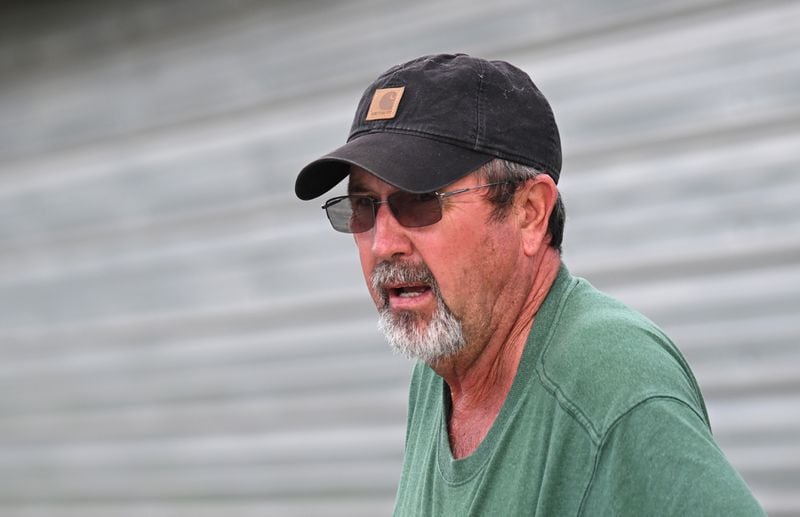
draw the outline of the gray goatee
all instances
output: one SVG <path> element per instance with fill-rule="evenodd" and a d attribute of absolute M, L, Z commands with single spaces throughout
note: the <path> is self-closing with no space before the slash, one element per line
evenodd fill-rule
<path fill-rule="evenodd" d="M 424 264 L 416 265 L 383 261 L 376 266 L 371 276 L 372 290 L 380 296 L 378 328 L 385 336 L 394 351 L 412 359 L 418 359 L 432 365 L 439 360 L 454 355 L 465 347 L 465 340 L 461 323 L 446 305 L 439 288 L 431 272 Z M 389 304 L 389 293 L 385 285 L 394 283 L 423 283 L 431 288 L 437 302 L 437 306 L 430 320 L 426 323 L 423 316 L 413 311 L 391 311 Z"/>

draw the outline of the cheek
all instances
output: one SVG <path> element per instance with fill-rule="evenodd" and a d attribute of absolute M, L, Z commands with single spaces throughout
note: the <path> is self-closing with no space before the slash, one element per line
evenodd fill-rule
<path fill-rule="evenodd" d="M 371 275 L 375 265 L 374 255 L 371 252 L 369 243 L 364 234 L 354 234 L 354 239 L 358 252 L 361 266 L 366 286 L 371 296 L 377 305 L 379 300 L 375 293 L 374 294 L 371 285 Z"/>
<path fill-rule="evenodd" d="M 368 270 L 371 269 L 372 265 L 371 255 L 369 252 L 369 248 L 363 236 L 359 236 L 358 234 L 354 234 L 354 240 L 358 253 L 360 262 L 366 276 Z"/>
<path fill-rule="evenodd" d="M 505 286 L 508 271 L 513 268 L 514 256 L 513 236 L 500 233 L 493 235 L 476 235 L 474 231 L 466 234 L 473 238 L 461 239 L 458 243 L 443 249 L 434 269 L 434 264 L 429 264 L 437 278 L 445 300 L 452 309 L 461 311 L 488 310 L 493 304 L 498 292 Z"/>
<path fill-rule="evenodd" d="M 454 243 L 450 246 L 431 248 L 428 253 L 421 255 L 421 259 L 431 271 L 439 287 L 442 296 L 447 306 L 458 315 L 464 307 L 465 299 L 474 288 L 474 261 L 477 254 L 475 249 L 464 243 Z"/>

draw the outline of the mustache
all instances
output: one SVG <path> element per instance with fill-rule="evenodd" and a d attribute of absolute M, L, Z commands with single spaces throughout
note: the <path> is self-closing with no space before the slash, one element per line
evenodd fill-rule
<path fill-rule="evenodd" d="M 388 303 L 388 290 L 385 285 L 405 283 L 419 283 L 429 285 L 436 296 L 440 296 L 438 285 L 431 271 L 424 263 L 414 264 L 398 262 L 382 261 L 376 265 L 371 274 L 371 285 L 374 292 L 380 295 L 384 303 Z"/>

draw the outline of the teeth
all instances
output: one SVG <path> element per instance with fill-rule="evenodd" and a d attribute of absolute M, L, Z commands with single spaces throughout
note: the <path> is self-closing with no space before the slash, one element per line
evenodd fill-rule
<path fill-rule="evenodd" d="M 399 297 L 404 297 L 404 298 L 421 296 L 422 292 L 408 291 L 402 291 L 399 293 Z"/>
<path fill-rule="evenodd" d="M 423 294 L 429 290 L 426 286 L 408 286 L 397 288 L 394 292 L 398 297 L 409 298 L 417 297 Z"/>

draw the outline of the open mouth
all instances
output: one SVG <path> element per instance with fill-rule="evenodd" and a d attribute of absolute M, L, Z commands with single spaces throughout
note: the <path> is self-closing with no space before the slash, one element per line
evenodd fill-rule
<path fill-rule="evenodd" d="M 436 303 L 438 290 L 432 274 L 424 264 L 416 265 L 397 262 L 382 262 L 377 264 L 370 278 L 372 289 L 376 296 L 376 303 L 379 310 L 388 309 L 395 311 L 419 311 L 429 309 L 432 303 Z"/>
<path fill-rule="evenodd" d="M 396 310 L 418 311 L 428 306 L 434 291 L 432 285 L 421 283 L 405 283 L 401 284 L 395 284 L 385 285 L 383 289 L 384 302 L 384 306 Z"/>
<path fill-rule="evenodd" d="M 389 287 L 388 291 L 391 297 L 408 298 L 413 298 L 421 296 L 431 290 L 430 286 L 423 284 L 417 285 L 404 285 L 393 287 Z"/>

